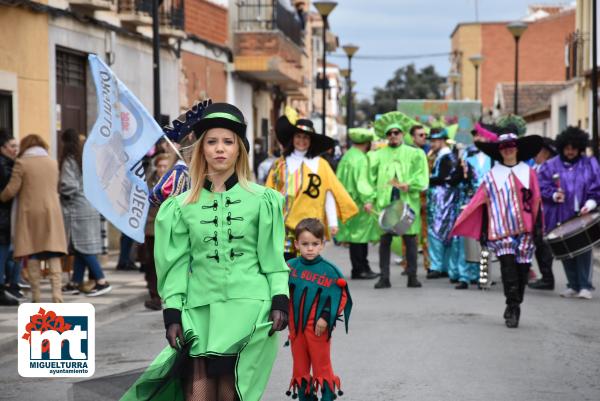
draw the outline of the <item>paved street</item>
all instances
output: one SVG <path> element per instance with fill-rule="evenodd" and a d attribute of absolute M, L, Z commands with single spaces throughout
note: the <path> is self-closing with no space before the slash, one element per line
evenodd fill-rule
<path fill-rule="evenodd" d="M 557 293 L 527 291 L 519 330 L 506 329 L 502 320 L 503 300 L 500 285 L 487 293 L 473 289 L 458 292 L 444 280 L 422 280 L 423 289 L 407 289 L 397 267 L 392 277 L 392 289 L 373 291 L 373 281 L 350 281 L 354 302 L 349 335 L 345 335 L 340 326 L 334 335 L 333 360 L 345 394 L 340 401 L 433 400 L 584 400 L 597 401 L 600 397 L 600 293 L 591 301 L 561 299 Z M 96 374 L 92 380 L 60 380 L 23 379 L 18 376 L 16 358 L 6 353 L 0 360 L 0 399 L 37 401 L 80 400 L 116 400 L 134 376 L 126 374 L 145 367 L 165 344 L 161 313 L 146 311 L 138 304 L 125 312 L 111 312 L 97 328 L 97 357 Z M 285 393 L 291 371 L 290 348 L 282 348 L 263 401 L 287 400 Z M 346 249 L 329 247 L 325 254 L 349 273 Z M 556 262 L 555 267 L 561 290 L 564 283 L 562 268 Z M 371 248 L 371 260 L 376 263 L 376 248 Z M 497 276 L 498 268 L 494 265 L 492 275 Z M 595 277 L 595 286 L 600 288 L 600 280 Z"/>

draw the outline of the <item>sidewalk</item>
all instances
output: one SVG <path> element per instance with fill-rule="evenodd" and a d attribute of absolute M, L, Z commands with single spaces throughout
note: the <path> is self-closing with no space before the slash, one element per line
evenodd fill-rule
<path fill-rule="evenodd" d="M 116 271 L 116 256 L 111 256 L 108 261 L 103 267 L 106 277 L 112 288 L 111 292 L 95 297 L 88 297 L 82 294 L 76 295 L 63 295 L 65 303 L 91 303 L 95 308 L 97 324 L 110 318 L 113 313 L 125 310 L 136 305 L 141 305 L 148 296 L 144 274 L 137 270 L 127 271 Z M 0 306 L 0 354 L 11 353 L 16 353 L 17 347 L 17 315 L 18 307 Z M 51 292 L 49 280 L 45 279 L 42 283 L 42 302 L 51 302 Z M 66 284 L 66 272 L 63 276 L 63 285 Z M 29 290 L 24 290 L 25 295 L 30 298 Z"/>

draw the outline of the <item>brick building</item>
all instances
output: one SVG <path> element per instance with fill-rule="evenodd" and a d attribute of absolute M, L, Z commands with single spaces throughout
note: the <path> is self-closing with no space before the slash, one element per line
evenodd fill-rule
<path fill-rule="evenodd" d="M 479 69 L 479 97 L 485 110 L 493 110 L 495 91 L 498 83 L 514 83 L 515 42 L 513 37 L 506 27 L 509 21 L 494 22 L 458 23 L 451 35 L 452 50 L 450 77 L 454 78 L 451 84 L 451 95 L 457 99 L 475 99 L 475 69 L 468 58 L 477 54 L 483 55 L 483 61 Z M 575 29 L 575 9 L 568 7 L 529 7 L 528 27 L 519 42 L 519 82 L 561 82 L 567 79 L 566 73 L 565 48 L 569 37 Z"/>
<path fill-rule="evenodd" d="M 228 65 L 232 60 L 232 54 L 229 45 L 228 3 L 217 0 L 184 0 L 186 41 L 182 44 L 181 63 L 183 86 L 180 96 L 180 100 L 182 107 L 190 106 L 196 100 L 208 97 L 212 98 L 214 102 L 223 102 L 228 100 Z"/>

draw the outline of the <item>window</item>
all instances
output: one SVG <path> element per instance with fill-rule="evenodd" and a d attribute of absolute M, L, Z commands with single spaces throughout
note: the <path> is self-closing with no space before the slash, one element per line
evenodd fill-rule
<path fill-rule="evenodd" d="M 558 128 L 558 132 L 562 132 L 567 126 L 567 105 L 564 105 L 559 107 L 558 124 L 559 124 Z"/>
<path fill-rule="evenodd" d="M 0 91 L 0 130 L 5 130 L 9 135 L 13 136 L 13 116 L 12 97 L 12 93 L 5 91 Z"/>

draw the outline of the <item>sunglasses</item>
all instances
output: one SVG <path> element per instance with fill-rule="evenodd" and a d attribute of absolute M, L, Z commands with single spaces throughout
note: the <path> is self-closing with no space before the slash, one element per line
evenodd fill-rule
<path fill-rule="evenodd" d="M 517 146 L 517 143 L 514 141 L 509 141 L 507 142 L 503 142 L 498 145 L 499 150 L 514 148 L 518 147 Z"/>
<path fill-rule="evenodd" d="M 386 136 L 389 137 L 393 135 L 396 136 L 398 136 L 402 134 L 402 132 L 398 130 L 391 130 L 386 133 Z"/>

